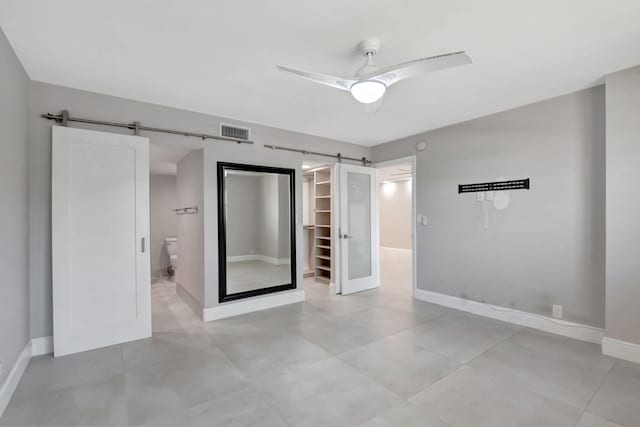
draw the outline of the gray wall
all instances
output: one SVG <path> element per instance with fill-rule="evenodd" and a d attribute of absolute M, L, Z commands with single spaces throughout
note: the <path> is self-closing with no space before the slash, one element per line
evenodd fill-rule
<path fill-rule="evenodd" d="M 0 145 L 1 149 L 0 162 L 0 235 L 4 241 L 0 248 L 0 270 L 2 274 L 0 289 L 0 359 L 3 363 L 3 369 L 0 375 L 0 387 L 20 354 L 30 339 L 28 252 L 29 225 L 28 220 L 28 163 L 27 159 L 28 137 L 29 79 L 3 33 L 0 29 Z"/>
<path fill-rule="evenodd" d="M 599 327 L 604 327 L 605 308 L 604 170 L 605 113 L 604 90 L 602 86 L 374 147 L 371 154 L 375 162 L 417 154 L 417 212 L 427 214 L 429 225 L 417 227 L 418 288 L 466 298 L 482 298 L 489 303 L 545 315 L 551 315 L 552 304 L 563 304 L 566 319 Z M 491 181 L 501 175 L 510 178 L 531 178 L 532 190 L 511 192 L 511 206 L 502 212 L 490 207 L 489 230 L 483 231 L 483 207 L 470 195 L 458 195 L 457 184 Z M 422 152 L 416 152 L 415 145 L 420 139 L 428 142 L 428 148 Z"/>
<path fill-rule="evenodd" d="M 152 275 L 155 277 L 166 275 L 166 270 L 169 265 L 169 256 L 166 250 L 164 239 L 168 237 L 177 237 L 177 214 L 171 210 L 178 208 L 177 191 L 177 180 L 175 175 L 150 175 L 150 246 L 151 268 Z"/>
<path fill-rule="evenodd" d="M 405 180 L 379 185 L 379 198 L 380 246 L 385 247 L 404 249 L 412 249 L 412 237 L 411 239 L 413 221 L 412 216 L 411 180 Z M 392 191 L 389 189 L 391 184 Z"/>
<path fill-rule="evenodd" d="M 606 81 L 607 134 L 606 153 L 606 187 L 607 191 L 606 210 L 606 305 L 606 336 L 640 345 L 640 221 L 640 157 L 640 66 L 607 76 Z"/>
<path fill-rule="evenodd" d="M 202 307 L 204 303 L 204 226 L 206 212 L 203 208 L 204 204 L 203 187 L 203 150 L 194 150 L 178 162 L 177 169 L 177 207 L 181 208 L 198 206 L 198 214 L 189 214 L 179 215 L 177 227 L 178 265 L 176 276 L 177 283 Z"/>
<path fill-rule="evenodd" d="M 31 83 L 30 140 L 29 145 L 30 254 L 32 321 L 32 337 L 52 335 L 51 280 L 51 178 L 51 123 L 39 117 L 42 112 L 57 112 L 62 109 L 68 109 L 74 115 L 111 121 L 128 122 L 139 120 L 145 125 L 182 129 L 217 134 L 220 122 L 237 124 L 251 127 L 255 145 L 240 145 L 223 142 L 207 141 L 204 145 L 204 181 L 205 195 L 203 215 L 208 215 L 204 226 L 206 255 L 205 271 L 206 303 L 213 305 L 217 304 L 218 261 L 217 256 L 217 211 L 216 168 L 218 160 L 296 168 L 297 180 L 301 179 L 303 155 L 265 149 L 262 144 L 274 144 L 313 150 L 320 150 L 356 157 L 369 156 L 371 152 L 368 148 L 326 139 L 193 112 L 36 82 Z M 158 133 L 146 133 L 153 144 L 201 147 L 202 143 L 198 139 Z M 84 127 L 111 132 L 131 133 L 124 129 L 74 124 L 74 127 Z M 296 205 L 301 216 L 301 186 L 297 183 Z M 301 264 L 298 270 L 301 278 L 302 268 Z M 302 254 L 301 244 L 297 253 Z M 300 239 L 301 228 L 297 233 Z"/>

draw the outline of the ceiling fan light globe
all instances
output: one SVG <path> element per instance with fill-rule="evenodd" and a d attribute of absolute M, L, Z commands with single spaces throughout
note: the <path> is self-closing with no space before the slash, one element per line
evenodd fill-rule
<path fill-rule="evenodd" d="M 358 82 L 351 86 L 350 90 L 352 95 L 357 101 L 361 103 L 368 104 L 373 103 L 381 99 L 384 94 L 386 90 L 386 86 L 382 83 L 378 81 L 372 80 Z"/>

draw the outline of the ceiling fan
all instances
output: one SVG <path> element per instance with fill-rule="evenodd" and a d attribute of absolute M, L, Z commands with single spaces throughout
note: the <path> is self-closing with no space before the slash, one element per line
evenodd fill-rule
<path fill-rule="evenodd" d="M 375 65 L 373 59 L 380 47 L 381 41 L 376 38 L 369 38 L 359 43 L 359 49 L 366 58 L 365 63 L 356 72 L 354 77 L 339 77 L 301 70 L 281 65 L 275 66 L 278 70 L 294 74 L 306 79 L 341 90 L 350 92 L 355 99 L 361 103 L 365 104 L 365 110 L 370 113 L 375 113 L 381 104 L 383 96 L 390 86 L 402 80 L 420 74 L 472 63 L 471 58 L 463 51 L 444 54 L 413 60 L 385 68 L 379 70 Z"/>

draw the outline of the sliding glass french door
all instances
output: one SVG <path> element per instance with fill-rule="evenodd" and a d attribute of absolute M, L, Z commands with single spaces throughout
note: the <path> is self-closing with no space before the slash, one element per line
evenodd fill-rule
<path fill-rule="evenodd" d="M 341 164 L 336 164 L 336 174 L 338 178 L 339 200 L 339 216 L 337 237 L 339 246 L 339 278 L 339 291 L 344 295 L 379 287 L 379 270 L 377 198 L 377 170 L 369 167 Z"/>

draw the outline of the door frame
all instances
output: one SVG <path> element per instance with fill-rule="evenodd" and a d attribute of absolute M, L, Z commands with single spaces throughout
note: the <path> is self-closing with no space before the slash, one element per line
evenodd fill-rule
<path fill-rule="evenodd" d="M 410 163 L 412 168 L 411 175 L 411 179 L 412 183 L 411 187 L 412 209 L 412 263 L 412 296 L 415 298 L 417 286 L 417 227 L 416 184 L 416 175 L 417 163 L 416 154 L 389 160 L 373 163 L 371 167 L 378 169 L 396 165 Z M 380 199 L 378 199 L 378 217 L 379 219 L 380 204 Z M 377 186 L 379 191 L 380 181 L 380 177 L 378 176 Z"/>

